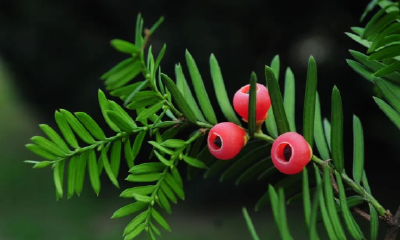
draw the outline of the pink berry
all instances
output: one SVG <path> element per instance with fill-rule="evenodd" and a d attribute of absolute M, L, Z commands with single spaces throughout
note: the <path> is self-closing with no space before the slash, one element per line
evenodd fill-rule
<path fill-rule="evenodd" d="M 221 160 L 228 160 L 234 158 L 240 151 L 247 142 L 247 136 L 245 130 L 237 125 L 233 123 L 229 122 L 223 122 L 216 125 L 209 131 L 208 138 L 207 142 L 208 148 L 212 155 Z"/>
<path fill-rule="evenodd" d="M 273 143 L 271 151 L 271 155 L 272 161 L 276 168 L 281 172 L 285 174 L 295 174 L 301 172 L 311 159 L 312 155 L 312 150 L 307 142 L 303 136 L 295 132 L 288 132 L 279 136 Z"/>
<path fill-rule="evenodd" d="M 256 107 L 256 121 L 259 123 L 264 121 L 267 117 L 267 113 L 271 105 L 269 93 L 265 86 L 261 84 L 257 84 Z M 248 120 L 249 95 L 250 85 L 248 84 L 237 91 L 233 99 L 233 105 L 236 112 L 247 122 Z"/>

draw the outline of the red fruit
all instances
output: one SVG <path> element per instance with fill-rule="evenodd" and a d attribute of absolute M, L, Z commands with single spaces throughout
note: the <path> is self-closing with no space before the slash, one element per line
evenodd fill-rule
<path fill-rule="evenodd" d="M 267 113 L 271 105 L 269 93 L 265 86 L 261 84 L 257 84 L 256 105 L 256 121 L 259 123 L 263 122 L 267 117 Z M 248 120 L 249 95 L 250 85 L 246 85 L 237 91 L 233 99 L 233 105 L 236 112 L 247 122 Z"/>
<path fill-rule="evenodd" d="M 209 131 L 208 138 L 207 142 L 208 148 L 212 155 L 221 160 L 226 160 L 234 158 L 240 151 L 247 142 L 247 136 L 245 130 L 237 125 L 233 123 L 229 122 L 223 122 L 216 125 Z"/>
<path fill-rule="evenodd" d="M 303 136 L 297 133 L 293 132 L 288 132 L 279 136 L 273 143 L 271 151 L 271 155 L 272 161 L 276 168 L 281 172 L 285 174 L 295 174 L 301 172 L 311 159 L 312 155 L 312 150 L 307 142 Z"/>

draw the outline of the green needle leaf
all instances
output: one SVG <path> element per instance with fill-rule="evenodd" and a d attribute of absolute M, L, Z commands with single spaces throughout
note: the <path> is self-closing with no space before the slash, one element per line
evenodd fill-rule
<path fill-rule="evenodd" d="M 205 164 L 205 163 L 197 159 L 184 155 L 183 156 L 183 160 L 188 164 L 194 167 L 206 169 L 208 169 L 208 168 Z"/>
<path fill-rule="evenodd" d="M 302 181 L 303 185 L 303 204 L 305 216 L 305 221 L 309 229 L 310 228 L 311 230 L 310 220 L 311 222 L 311 203 L 309 186 L 308 173 L 308 172 L 307 168 L 304 168 L 302 173 L 303 179 Z"/>
<path fill-rule="evenodd" d="M 46 151 L 54 155 L 61 157 L 65 157 L 67 153 L 69 153 L 69 151 L 67 152 L 65 152 L 54 143 L 43 137 L 39 136 L 35 136 L 31 138 L 31 141 L 37 145 L 42 148 Z"/>
<path fill-rule="evenodd" d="M 140 91 L 148 86 L 149 82 L 149 80 L 147 79 L 144 81 L 132 91 L 126 99 L 125 98 L 124 105 L 128 105 L 131 101 Z"/>
<path fill-rule="evenodd" d="M 141 202 L 137 202 L 130 204 L 123 207 L 116 211 L 111 218 L 114 218 L 112 219 L 123 217 L 134 213 L 141 210 L 147 206 L 148 204 L 149 203 Z"/>
<path fill-rule="evenodd" d="M 132 162 L 134 163 L 134 161 L 136 158 L 142 146 L 143 141 L 146 135 L 147 131 L 141 131 L 136 137 L 133 144 L 132 151 L 133 158 Z"/>
<path fill-rule="evenodd" d="M 176 103 L 184 115 L 187 119 L 194 123 L 196 122 L 196 117 L 187 102 L 172 80 L 166 75 L 165 74 L 161 74 L 162 80 L 165 85 L 171 93 Z"/>
<path fill-rule="evenodd" d="M 148 211 L 144 211 L 138 215 L 128 224 L 124 230 L 124 234 L 122 235 L 126 236 L 127 235 L 136 229 L 137 229 L 138 226 L 145 221 L 148 215 Z"/>
<path fill-rule="evenodd" d="M 174 151 L 171 150 L 162 146 L 159 143 L 152 141 L 147 142 L 162 152 L 167 154 L 172 155 L 174 154 Z"/>
<path fill-rule="evenodd" d="M 386 12 L 387 7 L 380 9 L 370 20 L 367 24 L 364 30 L 361 35 L 362 38 L 365 38 L 369 36 L 374 34 L 375 32 L 376 27 L 376 23 L 381 17 L 381 16 L 385 14 Z"/>
<path fill-rule="evenodd" d="M 119 171 L 121 158 L 121 149 L 122 145 L 121 140 L 117 140 L 112 144 L 110 158 L 110 166 L 114 176 L 116 177 L 114 178 L 118 178 Z"/>
<path fill-rule="evenodd" d="M 133 44 L 124 40 L 119 39 L 115 39 L 111 41 L 111 44 L 116 50 L 121 52 L 130 54 L 139 52 L 139 49 Z"/>
<path fill-rule="evenodd" d="M 382 100 L 378 98 L 374 97 L 375 102 L 377 103 L 379 107 L 389 118 L 400 130 L 400 114 L 397 112 L 389 105 Z"/>
<path fill-rule="evenodd" d="M 345 221 L 348 230 L 351 236 L 356 239 L 365 239 L 360 229 L 352 215 L 348 207 L 346 198 L 345 191 L 340 174 L 336 172 L 335 172 L 338 189 L 339 189 L 340 203 L 343 214 L 343 217 Z"/>
<path fill-rule="evenodd" d="M 372 83 L 375 77 L 372 76 L 373 72 L 372 72 L 364 66 L 361 64 L 355 61 L 351 60 L 346 60 L 348 64 L 353 70 L 366 79 Z"/>
<path fill-rule="evenodd" d="M 120 132 L 120 130 L 109 118 L 106 112 L 106 110 L 111 110 L 109 103 L 109 102 L 106 97 L 104 93 L 99 89 L 98 93 L 98 97 L 99 103 L 103 116 L 105 120 L 112 130 L 116 132 Z"/>
<path fill-rule="evenodd" d="M 187 101 L 190 107 L 191 106 L 194 113 L 196 117 L 199 121 L 201 121 L 205 122 L 205 119 L 198 106 L 198 105 L 193 96 L 189 86 L 183 73 L 182 68 L 180 64 L 176 64 L 175 69 L 176 79 L 178 88 Z"/>
<path fill-rule="evenodd" d="M 355 62 L 353 62 L 360 66 L 364 65 L 368 68 L 375 72 L 387 67 L 388 66 L 384 64 L 377 61 L 372 61 L 368 60 L 368 56 L 356 51 L 352 50 L 350 50 L 351 55 L 358 61 L 362 64 Z M 400 73 L 396 72 L 393 72 L 393 73 L 386 75 L 385 78 L 395 83 L 399 84 L 400 82 Z M 373 76 L 378 77 L 376 72 Z M 366 73 L 365 67 L 363 71 L 365 71 Z M 359 73 L 362 75 L 364 74 Z M 358 72 L 357 69 L 356 72 Z M 367 74 L 370 75 L 370 73 Z M 350 61 L 352 60 L 347 60 Z"/>
<path fill-rule="evenodd" d="M 378 236 L 379 226 L 379 220 L 378 215 L 374 207 L 370 204 L 369 204 L 371 223 L 371 228 L 370 239 L 372 240 L 376 240 Z"/>
<path fill-rule="evenodd" d="M 332 92 L 332 99 L 331 118 L 332 130 L 331 139 L 332 157 L 333 163 L 338 171 L 341 173 L 344 171 L 344 164 L 343 141 L 343 121 L 342 102 L 341 98 L 340 93 L 335 85 Z"/>
<path fill-rule="evenodd" d="M 136 119 L 136 121 L 141 121 L 145 120 L 149 118 L 159 111 L 162 107 L 164 105 L 164 101 L 161 101 L 157 103 L 148 108 L 140 113 Z"/>
<path fill-rule="evenodd" d="M 152 216 L 160 225 L 161 226 L 166 230 L 169 231 L 171 231 L 170 227 L 166 221 L 162 216 L 160 213 L 158 213 L 154 208 L 151 210 L 151 214 Z"/>
<path fill-rule="evenodd" d="M 400 61 L 397 61 L 395 62 L 384 68 L 383 68 L 372 75 L 376 76 L 374 77 L 382 77 L 392 73 L 396 71 L 399 71 L 400 67 Z"/>
<path fill-rule="evenodd" d="M 183 181 L 179 172 L 176 167 L 175 167 L 171 169 L 171 173 L 175 180 L 179 187 L 180 186 L 182 189 L 183 185 Z"/>
<path fill-rule="evenodd" d="M 268 110 L 267 115 L 268 113 L 268 118 L 266 119 L 265 124 L 269 134 L 274 138 L 277 138 L 278 136 L 278 131 L 273 110 L 273 107 L 272 107 Z"/>
<path fill-rule="evenodd" d="M 54 182 L 56 189 L 57 200 L 63 197 L 63 183 L 64 169 L 65 161 L 66 160 L 55 163 L 55 165 L 53 174 L 54 176 Z"/>
<path fill-rule="evenodd" d="M 75 178 L 75 192 L 76 192 L 79 197 L 81 193 L 83 188 L 84 181 L 86 169 L 87 160 L 88 156 L 88 152 L 83 152 L 80 156 L 77 162 L 75 167 L 76 171 Z"/>
<path fill-rule="evenodd" d="M 139 60 L 137 58 L 133 60 L 133 62 L 128 64 L 122 68 L 118 71 L 111 74 L 110 75 L 105 81 L 107 91 L 108 90 L 114 90 L 124 86 L 137 76 L 142 70 L 142 66 Z"/>
<path fill-rule="evenodd" d="M 74 195 L 75 189 L 75 183 L 77 168 L 77 163 L 79 160 L 79 156 L 76 156 L 76 155 L 72 157 L 69 163 L 68 170 L 68 184 L 67 188 L 68 194 L 68 199 L 69 199 Z"/>
<path fill-rule="evenodd" d="M 36 164 L 32 167 L 36 169 L 38 169 L 47 167 L 53 164 L 55 162 L 53 161 L 39 161 L 25 160 L 24 163 Z"/>
<path fill-rule="evenodd" d="M 161 189 L 165 194 L 168 198 L 169 199 L 174 203 L 176 204 L 177 203 L 177 199 L 174 193 L 170 187 L 164 182 L 161 185 Z"/>
<path fill-rule="evenodd" d="M 324 132 L 323 124 L 321 114 L 321 109 L 320 104 L 319 95 L 317 92 L 316 97 L 316 102 L 315 117 L 314 124 L 315 122 L 314 131 L 314 135 L 315 141 L 318 151 L 320 154 L 323 160 L 327 160 L 330 159 L 330 155 Z"/>
<path fill-rule="evenodd" d="M 314 164 L 315 173 L 317 184 L 318 187 L 319 185 L 321 189 L 318 193 L 319 201 L 321 212 L 323 223 L 324 221 L 325 228 L 328 234 L 330 240 L 337 240 L 338 238 L 334 229 L 332 222 L 330 218 L 326 207 L 324 194 L 322 190 L 322 182 L 320 174 L 318 167 Z"/>
<path fill-rule="evenodd" d="M 98 168 L 97 163 L 96 155 L 94 150 L 90 150 L 89 152 L 88 161 L 88 168 L 90 181 L 93 189 L 97 196 L 99 195 L 100 189 L 101 188 L 100 183 Z"/>
<path fill-rule="evenodd" d="M 138 225 L 134 230 L 125 236 L 124 240 L 131 240 L 138 236 L 139 234 L 145 230 L 146 226 L 143 222 L 142 224 Z"/>
<path fill-rule="evenodd" d="M 48 152 L 44 149 L 34 144 L 26 144 L 25 147 L 29 150 L 35 154 L 48 160 L 56 160 L 59 158 L 55 156 Z"/>
<path fill-rule="evenodd" d="M 368 58 L 368 60 L 384 60 L 394 58 L 400 55 L 400 46 L 398 45 L 393 45 L 381 49 L 371 54 Z"/>
<path fill-rule="evenodd" d="M 295 117 L 295 80 L 294 75 L 289 66 L 286 70 L 285 79 L 284 100 L 284 106 L 289 124 L 290 127 L 290 131 L 295 132 L 296 132 Z"/>
<path fill-rule="evenodd" d="M 144 174 L 140 174 L 134 175 L 135 174 L 130 174 L 125 180 L 132 182 L 152 182 L 157 181 L 161 178 L 162 174 L 163 173 L 148 173 Z"/>
<path fill-rule="evenodd" d="M 257 77 L 255 73 L 253 72 L 252 72 L 250 80 L 249 100 L 248 116 L 249 134 L 250 137 L 254 137 L 254 134 L 256 130 L 256 111 L 257 91 Z"/>
<path fill-rule="evenodd" d="M 169 202 L 163 191 L 158 191 L 157 195 L 158 197 L 158 202 L 160 206 L 160 207 L 164 208 L 167 213 L 171 213 L 171 207 Z"/>
<path fill-rule="evenodd" d="M 331 149 L 331 125 L 327 119 L 325 117 L 323 121 L 325 135 L 327 144 L 328 144 L 328 148 Z"/>
<path fill-rule="evenodd" d="M 150 29 L 149 32 L 150 30 L 150 34 L 153 34 L 155 30 L 159 27 L 164 20 L 164 18 L 162 15 L 157 21 Z"/>
<path fill-rule="evenodd" d="M 92 144 L 96 142 L 95 140 L 90 134 L 83 126 L 75 117 L 73 114 L 66 110 L 62 109 L 60 109 L 61 114 L 62 114 L 68 123 L 79 137 L 85 142 L 89 144 Z"/>
<path fill-rule="evenodd" d="M 120 129 L 125 132 L 129 132 L 129 133 L 133 131 L 134 126 L 130 124 L 121 116 L 115 112 L 110 110 L 107 110 L 105 111 L 111 121 Z"/>
<path fill-rule="evenodd" d="M 353 150 L 354 148 L 353 159 L 353 175 L 354 181 L 358 184 L 360 184 L 362 178 L 364 167 L 364 138 L 362 125 L 360 119 L 356 116 L 354 114 L 353 119 L 353 127 L 354 145 Z"/>
<path fill-rule="evenodd" d="M 398 112 L 400 112 L 400 96 L 397 95 L 393 90 L 384 80 L 380 79 L 375 79 L 375 82 L 376 84 L 383 94 L 385 98 L 392 107 Z"/>
<path fill-rule="evenodd" d="M 283 103 L 282 97 L 278 83 L 272 70 L 272 69 L 267 66 L 266 65 L 265 72 L 265 73 L 268 85 L 270 97 L 271 97 L 271 102 L 273 109 L 275 117 L 276 124 L 278 128 L 280 134 L 290 131 L 289 125 L 287 120 L 285 111 Z"/>
<path fill-rule="evenodd" d="M 100 79 L 105 80 L 111 77 L 112 75 L 125 71 L 131 67 L 134 61 L 135 60 L 131 57 L 129 58 L 124 60 L 119 63 L 110 70 L 102 75 L 100 78 Z"/>
<path fill-rule="evenodd" d="M 107 150 L 109 149 L 105 148 L 101 151 L 101 160 L 103 163 L 103 164 L 105 171 L 113 185 L 119 188 L 119 185 L 117 180 L 111 168 L 110 163 L 108 159 L 107 152 Z"/>
<path fill-rule="evenodd" d="M 155 69 L 157 69 L 160 65 L 162 59 L 165 53 L 166 49 L 166 44 L 164 44 L 161 50 L 156 59 L 155 64 Z M 161 90 L 163 90 L 163 87 L 162 89 L 160 85 Z"/>
<path fill-rule="evenodd" d="M 314 130 L 315 108 L 316 97 L 317 85 L 317 68 L 316 63 L 313 57 L 311 56 L 308 63 L 307 80 L 306 85 L 304 105 L 303 120 L 303 133 L 304 137 L 312 148 L 314 141 Z"/>
<path fill-rule="evenodd" d="M 268 191 L 272 210 L 276 225 L 277 225 L 279 231 L 282 238 L 283 240 L 282 231 L 282 225 L 283 223 L 280 218 L 280 206 L 279 208 L 280 203 L 279 198 L 276 192 L 274 187 L 271 185 L 269 185 L 269 187 Z"/>
<path fill-rule="evenodd" d="M 278 209 L 279 213 L 279 220 L 280 220 L 282 225 L 281 228 L 281 236 L 283 240 L 291 240 L 293 239 L 290 234 L 289 228 L 286 217 L 286 203 L 284 194 L 284 190 L 281 188 L 280 187 L 278 191 L 279 201 Z"/>
<path fill-rule="evenodd" d="M 119 116 L 125 120 L 128 124 L 132 126 L 137 127 L 136 123 L 133 120 L 130 116 L 120 105 L 115 102 L 110 100 L 109 102 L 111 110 L 118 114 Z M 150 91 L 144 91 L 141 93 L 145 92 L 149 92 L 149 95 L 153 97 L 154 97 L 154 92 Z"/>
<path fill-rule="evenodd" d="M 336 209 L 336 204 L 334 200 L 333 189 L 331 179 L 331 175 L 329 170 L 327 166 L 326 166 L 324 167 L 323 168 L 323 178 L 325 197 L 327 210 L 333 226 L 333 228 L 335 232 L 338 239 L 346 239 L 345 233 L 344 233 L 341 222 Z"/>
<path fill-rule="evenodd" d="M 106 137 L 104 133 L 97 123 L 87 114 L 83 112 L 76 112 L 75 115 L 79 120 L 92 135 L 99 140 L 104 140 Z"/>
<path fill-rule="evenodd" d="M 180 184 L 170 173 L 167 173 L 165 176 L 165 180 L 168 185 L 176 194 L 180 199 L 184 200 L 185 198 L 184 192 L 181 185 Z"/>
<path fill-rule="evenodd" d="M 253 240 L 259 240 L 258 234 L 257 234 L 252 221 L 248 213 L 246 208 L 244 206 L 242 209 L 243 214 L 245 218 L 246 222 L 247 225 Z"/>
<path fill-rule="evenodd" d="M 173 163 L 169 161 L 165 158 L 159 153 L 155 150 L 154 149 L 154 153 L 161 163 L 162 163 L 166 166 L 171 166 L 172 164 Z"/>
<path fill-rule="evenodd" d="M 320 202 L 319 201 L 319 196 L 321 191 L 322 193 L 322 188 L 321 184 L 318 184 L 317 187 L 316 191 L 315 191 L 313 199 L 311 212 L 310 219 L 310 225 L 309 230 L 310 228 L 310 239 L 317 240 L 319 239 L 317 229 L 317 215 Z"/>
<path fill-rule="evenodd" d="M 180 148 L 185 146 L 186 145 L 186 141 L 179 139 L 169 139 L 165 141 L 161 144 L 161 145 L 165 147 L 172 148 Z"/>
<path fill-rule="evenodd" d="M 123 191 L 120 195 L 120 197 L 125 198 L 133 198 L 133 194 L 147 195 L 152 193 L 154 191 L 155 187 L 154 185 L 144 185 L 146 186 L 141 186 L 130 188 L 127 189 Z"/>
<path fill-rule="evenodd" d="M 192 81 L 201 110 L 202 109 L 203 113 L 208 121 L 212 124 L 217 124 L 218 122 L 217 120 L 213 109 L 202 79 L 198 69 L 195 61 L 188 51 L 186 49 L 186 53 L 185 53 L 187 65 L 189 70 Z"/>
<path fill-rule="evenodd" d="M 273 107 L 271 107 L 268 112 L 268 117 L 265 122 L 266 126 L 267 129 L 271 136 L 275 138 L 278 137 L 278 132 L 277 125 L 274 114 Z M 276 55 L 271 62 L 271 68 L 278 82 L 279 79 L 280 71 L 280 60 L 279 55 Z M 268 86 L 268 82 L 267 80 L 267 84 Z"/>
<path fill-rule="evenodd" d="M 131 146 L 130 140 L 131 139 L 127 138 L 124 144 L 124 153 L 127 164 L 129 168 L 132 168 L 134 165 L 134 158 Z"/>
<path fill-rule="evenodd" d="M 55 114 L 55 119 L 59 128 L 65 139 L 71 147 L 76 148 L 74 149 L 79 148 L 78 142 L 77 141 L 71 129 L 63 115 L 60 112 L 56 111 Z"/>
<path fill-rule="evenodd" d="M 143 163 L 135 166 L 129 170 L 130 173 L 135 174 L 139 174 L 155 172 L 160 172 L 164 170 L 165 169 L 165 165 L 160 162 L 149 162 L 147 163 Z"/>
<path fill-rule="evenodd" d="M 371 46 L 368 50 L 367 53 L 369 54 L 376 50 L 377 48 L 385 45 L 386 36 L 388 36 L 400 28 L 400 24 L 396 22 L 386 26 L 386 28 L 377 35 L 373 40 Z"/>
<path fill-rule="evenodd" d="M 134 197 L 136 201 L 142 202 L 149 203 L 154 200 L 153 199 L 153 198 L 148 196 L 137 194 L 133 194 L 133 198 Z"/>
<path fill-rule="evenodd" d="M 280 59 L 279 55 L 275 55 L 271 62 L 271 68 L 273 72 L 274 73 L 277 80 L 278 81 L 279 81 L 280 71 Z"/>
<path fill-rule="evenodd" d="M 59 135 L 58 133 L 49 126 L 46 124 L 41 124 L 39 125 L 43 132 L 47 135 L 49 139 L 53 142 L 60 148 L 65 152 L 70 152 L 70 150 L 66 143 L 65 142 Z"/>
<path fill-rule="evenodd" d="M 212 55 L 211 53 L 210 60 L 210 64 L 211 76 L 213 81 L 215 93 L 220 107 L 224 115 L 229 122 L 232 122 L 240 126 L 241 126 L 241 123 L 233 109 L 227 94 L 225 86 L 220 67 L 216 58 L 213 53 Z"/>

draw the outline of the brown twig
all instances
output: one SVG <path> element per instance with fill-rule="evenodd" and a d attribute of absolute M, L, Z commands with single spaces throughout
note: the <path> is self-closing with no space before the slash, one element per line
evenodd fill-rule
<path fill-rule="evenodd" d="M 358 207 L 354 207 L 353 210 L 353 211 L 368 221 L 370 221 L 371 220 L 370 215 L 365 212 L 359 208 Z"/>
<path fill-rule="evenodd" d="M 141 46 L 141 51 L 145 49 L 147 46 L 150 40 L 151 34 L 150 30 L 146 28 L 144 29 L 145 41 L 142 47 Z"/>
<path fill-rule="evenodd" d="M 395 240 L 397 235 L 400 228 L 400 207 L 399 207 L 394 217 L 393 216 L 389 216 L 391 215 L 390 212 L 389 212 L 387 224 L 387 229 L 386 234 L 384 239 L 387 240 Z"/>

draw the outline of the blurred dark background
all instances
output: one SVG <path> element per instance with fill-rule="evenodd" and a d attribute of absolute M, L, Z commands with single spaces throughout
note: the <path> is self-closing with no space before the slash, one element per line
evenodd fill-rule
<path fill-rule="evenodd" d="M 149 27 L 163 14 L 165 21 L 150 40 L 156 54 L 166 42 L 167 51 L 161 64 L 163 71 L 173 77 L 175 63 L 180 62 L 185 66 L 184 52 L 187 48 L 196 60 L 208 89 L 212 87 L 210 79 L 208 61 L 210 54 L 214 53 L 219 61 L 230 98 L 240 86 L 248 82 L 251 71 L 257 72 L 260 82 L 264 82 L 263 69 L 265 64 L 269 64 L 275 54 L 280 54 L 282 79 L 285 67 L 290 66 L 296 76 L 296 115 L 298 126 L 302 125 L 302 109 L 308 57 L 313 54 L 318 64 L 319 89 L 323 117 L 330 117 L 330 96 L 333 85 L 337 85 L 341 91 L 345 114 L 345 146 L 348 172 L 351 173 L 352 144 L 352 114 L 358 115 L 363 122 L 366 141 L 366 168 L 373 193 L 382 205 L 394 211 L 400 202 L 396 185 L 398 180 L 400 133 L 372 101 L 373 86 L 350 69 L 344 60 L 351 57 L 347 49 L 366 50 L 343 34 L 353 26 L 360 26 L 359 19 L 368 1 L 264 1 L 260 0 L 144 1 L 102 0 L 84 1 L 18 0 L 12 1 L 2 0 L 0 4 L 0 154 L 0 239 L 11 240 L 34 239 L 120 239 L 123 228 L 131 220 L 109 220 L 112 213 L 121 206 L 128 204 L 129 200 L 117 198 L 121 190 L 116 189 L 104 178 L 100 197 L 96 199 L 87 181 L 83 196 L 55 202 L 51 169 L 33 170 L 22 160 L 34 158 L 24 147 L 32 135 L 42 134 L 37 124 L 45 122 L 54 127 L 53 113 L 58 108 L 87 112 L 105 128 L 97 101 L 97 88 L 104 88 L 98 77 L 125 57 L 109 45 L 110 39 L 117 38 L 133 41 L 136 16 L 140 11 L 145 18 L 145 27 Z M 164 233 L 164 239 L 230 239 L 235 240 L 250 239 L 241 214 L 241 206 L 246 205 L 250 210 L 266 189 L 266 182 L 237 187 L 232 183 L 219 184 L 217 179 L 198 179 L 186 183 L 187 200 L 177 205 L 169 219 L 174 233 Z M 261 235 L 266 239 L 279 239 L 269 208 L 259 213 L 250 212 Z M 289 206 L 288 214 L 295 239 L 306 239 L 300 205 Z M 122 189 L 130 187 L 121 176 Z M 211 99 L 216 100 L 214 93 L 210 90 Z M 217 112 L 219 120 L 223 120 L 222 114 Z M 361 219 L 363 227 L 368 224 Z"/>

